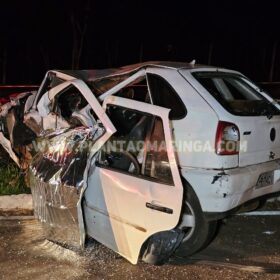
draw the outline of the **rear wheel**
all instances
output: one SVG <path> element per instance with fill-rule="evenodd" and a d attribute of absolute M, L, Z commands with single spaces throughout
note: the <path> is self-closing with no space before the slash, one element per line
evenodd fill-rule
<path fill-rule="evenodd" d="M 175 255 L 182 257 L 186 257 L 190 256 L 206 247 L 212 240 L 216 232 L 217 226 L 217 221 L 207 221 L 202 211 L 198 198 L 193 190 L 189 184 L 186 189 L 186 195 L 184 201 L 183 207 L 183 212 L 178 228 L 182 230 L 185 235 L 181 243 L 175 252 Z"/>

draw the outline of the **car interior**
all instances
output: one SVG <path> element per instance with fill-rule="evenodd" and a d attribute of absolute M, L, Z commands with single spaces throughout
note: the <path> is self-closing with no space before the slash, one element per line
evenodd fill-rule
<path fill-rule="evenodd" d="M 100 153 L 99 165 L 136 175 L 140 175 L 168 183 L 172 184 L 172 176 L 167 153 L 162 121 L 160 118 L 149 114 L 113 105 L 109 105 L 107 108 L 107 114 L 112 121 L 117 131 L 110 139 Z"/>
<path fill-rule="evenodd" d="M 96 118 L 94 113 L 92 109 L 86 100 L 76 87 L 70 86 L 56 96 L 53 105 L 53 110 L 56 114 L 60 116 L 69 123 L 73 127 L 82 126 L 93 127 L 96 122 Z"/>

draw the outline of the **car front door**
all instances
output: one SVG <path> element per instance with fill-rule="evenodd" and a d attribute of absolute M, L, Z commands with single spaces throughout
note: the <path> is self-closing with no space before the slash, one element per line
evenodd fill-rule
<path fill-rule="evenodd" d="M 44 130 L 45 134 L 37 141 L 37 151 L 30 165 L 29 172 L 29 181 L 33 196 L 34 209 L 36 215 L 45 226 L 45 234 L 48 239 L 72 246 L 78 245 L 83 248 L 85 237 L 85 232 L 81 201 L 83 196 L 83 192 L 87 185 L 88 168 L 92 158 L 116 130 L 101 105 L 85 83 L 81 80 L 72 80 L 63 83 L 53 88 L 42 97 L 43 101 L 38 106 L 38 111 L 43 120 L 43 126 L 46 119 Z M 92 126 L 78 125 L 74 124 L 65 129 L 56 126 L 58 123 L 47 117 L 52 113 L 50 106 L 58 95 L 62 93 L 71 94 L 71 91 L 63 91 L 70 87 L 76 89 L 75 94 L 80 94 L 86 100 L 87 106 L 91 107 L 96 119 L 96 123 Z M 54 118 L 59 117 L 58 111 Z"/>
<path fill-rule="evenodd" d="M 157 233 L 174 229 L 179 221 L 182 206 L 183 188 L 172 144 L 172 139 L 168 116 L 169 109 L 164 108 L 136 101 L 113 96 L 105 98 L 103 106 L 106 110 L 107 114 L 112 121 L 117 131 L 109 140 L 103 148 L 97 161 L 92 163 L 89 171 L 88 184 L 84 197 L 84 215 L 88 234 L 97 240 L 126 258 L 132 263 L 136 264 L 143 244 L 152 236 Z"/>

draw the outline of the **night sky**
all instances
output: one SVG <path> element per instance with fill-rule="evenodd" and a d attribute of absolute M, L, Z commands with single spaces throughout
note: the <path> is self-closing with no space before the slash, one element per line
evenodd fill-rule
<path fill-rule="evenodd" d="M 211 1 L 180 1 L 172 0 L 168 2 L 158 1 L 139 1 L 135 0 L 125 1 L 112 1 L 82 0 L 76 1 L 42 0 L 30 0 L 14 1 L 0 1 L 0 84 L 39 83 L 48 69 L 69 69 L 74 68 L 85 69 L 115 67 L 150 60 L 164 60 L 189 61 L 196 59 L 197 63 L 226 67 L 241 71 L 255 81 L 280 81 L 280 45 L 278 41 L 280 37 L 280 8 L 276 6 L 277 1 L 241 1 L 237 0 Z M 274 57 L 273 73 L 271 73 L 271 65 Z"/>

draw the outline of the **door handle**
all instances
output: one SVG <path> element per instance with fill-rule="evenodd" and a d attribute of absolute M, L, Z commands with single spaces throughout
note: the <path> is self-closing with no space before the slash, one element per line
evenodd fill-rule
<path fill-rule="evenodd" d="M 169 214 L 173 214 L 173 209 L 172 209 L 165 207 L 157 205 L 150 203 L 147 202 L 146 205 L 147 208 L 158 211 L 163 212 Z"/>

